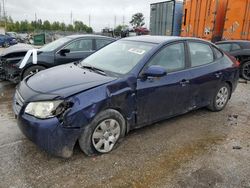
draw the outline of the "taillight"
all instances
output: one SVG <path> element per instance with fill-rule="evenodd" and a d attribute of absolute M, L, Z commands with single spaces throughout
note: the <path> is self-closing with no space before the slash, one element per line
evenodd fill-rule
<path fill-rule="evenodd" d="M 236 67 L 240 67 L 240 63 L 237 59 L 235 62 Z"/>

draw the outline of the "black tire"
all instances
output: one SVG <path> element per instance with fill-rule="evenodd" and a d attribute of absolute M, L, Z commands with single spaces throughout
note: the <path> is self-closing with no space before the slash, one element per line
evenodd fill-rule
<path fill-rule="evenodd" d="M 250 61 L 246 61 L 248 62 L 244 62 L 241 66 L 240 73 L 241 71 L 241 76 L 246 80 L 250 81 Z"/>
<path fill-rule="evenodd" d="M 99 113 L 93 120 L 83 131 L 78 141 L 81 149 L 86 155 L 91 156 L 99 154 L 109 153 L 111 151 L 115 148 L 116 148 L 118 144 L 125 135 L 126 131 L 126 123 L 124 118 L 118 111 L 111 109 L 109 109 Z M 113 119 L 119 123 L 120 128 L 120 132 L 119 137 L 116 141 L 114 145 L 110 151 L 106 152 L 101 152 L 96 149 L 93 143 L 93 135 L 96 130 L 100 125 L 103 122 L 110 119 Z M 105 140 L 103 137 L 102 140 Z M 99 142 L 101 140 L 100 138 Z"/>
<path fill-rule="evenodd" d="M 9 43 L 8 42 L 4 42 L 3 47 L 5 48 L 9 47 Z"/>
<path fill-rule="evenodd" d="M 231 96 L 231 90 L 230 86 L 226 83 L 222 84 L 221 84 L 216 91 L 214 95 L 210 105 L 209 104 L 208 109 L 214 112 L 217 112 L 223 110 L 226 106 Z M 218 98 L 219 94 L 219 92 L 220 94 L 222 90 L 223 92 L 223 88 L 225 89 L 226 87 L 227 93 L 227 97 L 223 97 L 227 99 L 223 100 L 223 104 L 224 105 L 219 105 L 217 101 L 221 98 Z M 222 102 L 220 103 L 222 104 Z"/>
<path fill-rule="evenodd" d="M 44 66 L 43 66 L 36 65 L 32 66 L 28 68 L 24 71 L 22 76 L 22 80 L 26 77 L 32 74 L 36 74 L 36 73 L 46 69 Z"/>

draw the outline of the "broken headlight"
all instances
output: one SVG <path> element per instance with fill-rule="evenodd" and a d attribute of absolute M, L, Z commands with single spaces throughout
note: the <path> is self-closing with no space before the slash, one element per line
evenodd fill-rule
<path fill-rule="evenodd" d="M 63 113 L 66 109 L 67 105 L 65 105 L 65 102 L 61 100 L 56 100 L 58 101 L 51 101 L 37 102 L 33 102 L 29 103 L 25 109 L 25 113 L 26 113 L 35 117 L 42 119 L 46 119 L 55 117 Z"/>

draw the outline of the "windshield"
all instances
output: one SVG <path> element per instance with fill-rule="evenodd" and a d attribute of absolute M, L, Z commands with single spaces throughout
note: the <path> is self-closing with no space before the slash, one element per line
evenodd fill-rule
<path fill-rule="evenodd" d="M 118 41 L 116 42 L 111 44 L 98 51 L 81 62 L 82 67 L 83 66 L 87 64 L 91 66 L 102 70 L 119 74 L 126 74 L 134 68 L 138 63 L 147 53 L 149 51 L 155 46 L 155 44 L 149 43 L 140 42 L 132 41 Z"/>
<path fill-rule="evenodd" d="M 70 38 L 66 37 L 62 38 L 61 38 L 50 43 L 46 45 L 41 48 L 40 47 L 40 51 L 47 52 L 52 51 L 56 49 L 67 42 L 71 40 Z"/>

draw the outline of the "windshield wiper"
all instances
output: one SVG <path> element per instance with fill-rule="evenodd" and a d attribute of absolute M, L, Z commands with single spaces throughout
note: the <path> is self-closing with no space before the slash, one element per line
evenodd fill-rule
<path fill-rule="evenodd" d="M 105 76 L 108 74 L 104 73 L 106 72 L 101 69 L 94 67 L 90 65 L 82 65 L 82 68 L 88 69 L 100 74 L 101 74 Z"/>

